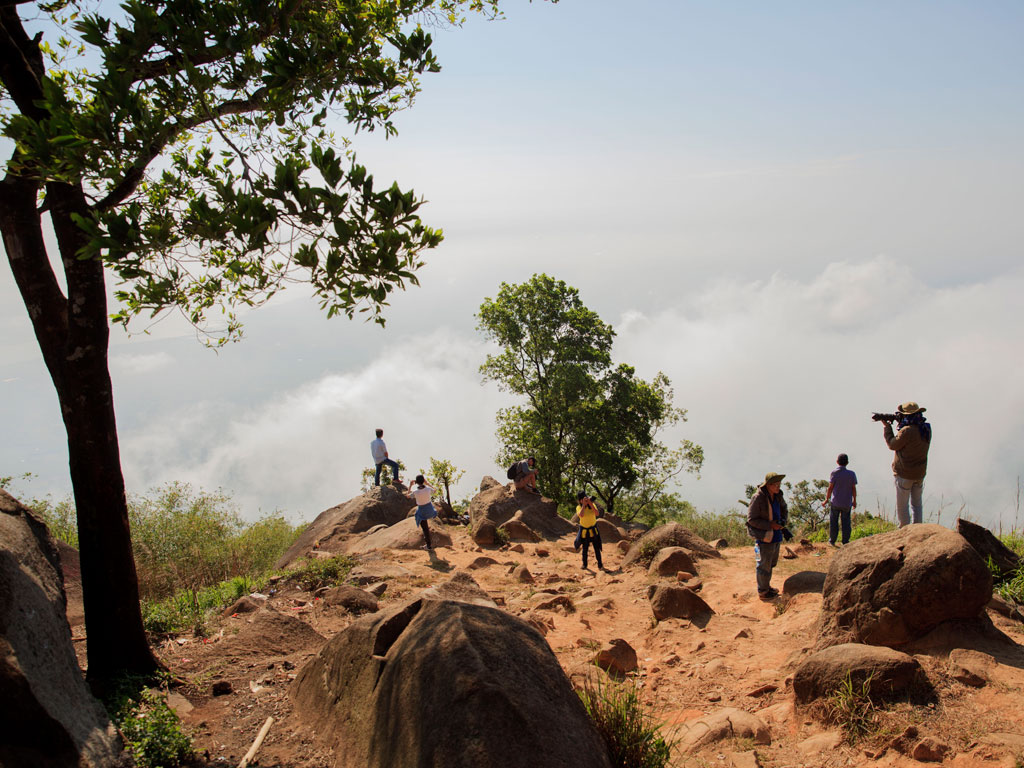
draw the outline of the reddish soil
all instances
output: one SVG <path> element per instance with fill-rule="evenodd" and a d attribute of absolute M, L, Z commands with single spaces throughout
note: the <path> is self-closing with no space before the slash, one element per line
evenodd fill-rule
<path fill-rule="evenodd" d="M 771 726 L 772 744 L 756 746 L 743 740 L 723 742 L 694 755 L 675 754 L 674 765 L 849 766 L 921 766 L 920 762 L 886 746 L 909 725 L 949 746 L 946 766 L 1014 766 L 1024 744 L 1024 724 L 1021 693 L 1024 688 L 1024 626 L 992 613 L 993 623 L 1018 645 L 1005 649 L 981 648 L 998 659 L 988 684 L 977 689 L 954 681 L 946 672 L 950 647 L 971 647 L 961 638 L 942 639 L 918 657 L 936 690 L 929 702 L 896 704 L 878 713 L 879 730 L 854 744 L 844 741 L 839 730 L 794 707 L 790 680 L 796 659 L 812 644 L 822 596 L 811 592 L 762 603 L 755 594 L 752 547 L 725 549 L 722 559 L 697 560 L 703 597 L 716 613 L 704 627 L 676 619 L 655 623 L 647 598 L 647 586 L 654 581 L 642 567 L 620 572 L 621 551 L 611 544 L 605 547 L 606 572 L 583 571 L 569 541 L 523 545 L 523 553 L 507 549 L 480 551 L 462 528 L 454 528 L 454 546 L 431 559 L 426 552 L 389 550 L 361 557 L 368 566 L 401 574 L 387 580 L 382 606 L 440 582 L 485 553 L 499 562 L 469 572 L 509 612 L 520 616 L 545 592 L 569 596 L 577 610 L 537 611 L 550 620 L 546 639 L 568 673 L 591 661 L 602 643 L 621 637 L 636 650 L 640 665 L 634 680 L 651 712 L 677 736 L 695 719 L 728 706 L 759 714 Z M 237 766 L 269 715 L 276 719 L 257 757 L 260 767 L 331 768 L 333 756 L 293 717 L 287 687 L 301 665 L 354 618 L 341 607 L 328 607 L 311 595 L 293 590 L 273 594 L 269 601 L 278 613 L 244 614 L 220 620 L 211 638 L 180 637 L 167 639 L 156 648 L 161 660 L 186 684 L 175 689 L 172 700 L 205 763 Z M 833 549 L 817 546 L 797 549 L 797 558 L 780 560 L 772 583 L 780 589 L 787 576 L 800 571 L 827 571 Z M 510 574 L 515 564 L 526 564 L 536 583 L 520 584 Z M 213 685 L 228 682 L 232 692 L 214 696 Z"/>

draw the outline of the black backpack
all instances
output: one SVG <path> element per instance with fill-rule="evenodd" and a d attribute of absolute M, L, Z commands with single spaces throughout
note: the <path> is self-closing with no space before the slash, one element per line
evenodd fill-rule
<path fill-rule="evenodd" d="M 517 473 L 517 466 L 519 462 L 518 461 L 511 464 L 506 473 L 509 480 L 515 480 Z"/>

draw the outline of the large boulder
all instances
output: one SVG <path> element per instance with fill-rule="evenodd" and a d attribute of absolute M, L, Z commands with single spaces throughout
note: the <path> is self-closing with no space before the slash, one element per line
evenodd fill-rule
<path fill-rule="evenodd" d="M 42 521 L 6 492 L 0 489 L 0 692 L 0 765 L 48 768 L 107 766 L 117 765 L 122 756 L 122 744 L 105 710 L 86 687 L 74 653 L 69 625 L 65 615 L 66 601 L 57 546 Z"/>
<path fill-rule="evenodd" d="M 290 689 L 298 713 L 334 751 L 336 768 L 417 768 L 424 765 L 456 768 L 552 768 L 570 765 L 582 768 L 609 768 L 610 762 L 606 748 L 547 643 L 535 628 L 499 610 L 460 602 L 417 598 L 382 613 L 360 618 L 334 638 L 313 660 L 303 667 Z"/>
<path fill-rule="evenodd" d="M 67 604 L 66 614 L 69 625 L 73 628 L 84 625 L 84 607 L 81 577 L 80 560 L 78 550 L 61 540 L 55 540 L 59 553 Z"/>
<path fill-rule="evenodd" d="M 721 553 L 697 535 L 679 523 L 666 523 L 645 533 L 631 545 L 622 563 L 622 568 L 637 563 L 647 566 L 659 551 L 667 547 L 680 547 L 686 550 L 695 558 L 722 558 Z"/>
<path fill-rule="evenodd" d="M 557 502 L 528 491 L 516 491 L 512 485 L 493 484 L 483 489 L 470 501 L 469 511 L 474 540 L 478 545 L 489 546 L 495 544 L 495 533 L 502 524 L 514 518 L 526 526 L 541 538 L 554 540 L 573 532 L 574 528 L 570 522 L 557 514 Z"/>
<path fill-rule="evenodd" d="M 912 656 L 890 648 L 851 643 L 829 647 L 812 655 L 799 666 L 793 676 L 793 687 L 796 701 L 803 705 L 836 691 L 847 678 L 857 688 L 869 680 L 869 695 L 875 699 L 883 699 L 906 690 L 921 670 L 919 663 Z"/>
<path fill-rule="evenodd" d="M 332 553 L 342 552 L 344 542 L 353 534 L 365 532 L 378 525 L 390 526 L 403 520 L 415 505 L 405 494 L 403 486 L 375 486 L 364 494 L 322 512 L 303 532 L 275 564 L 275 569 L 284 569 L 317 549 Z"/>
<path fill-rule="evenodd" d="M 1000 581 L 1011 579 L 1016 575 L 1021 565 L 1021 559 L 986 528 L 970 521 L 958 517 L 957 522 L 957 532 L 965 538 L 986 563 L 991 562 L 996 572 L 996 578 Z"/>
<path fill-rule="evenodd" d="M 347 554 L 362 554 L 383 549 L 418 549 L 424 545 L 422 530 L 413 517 L 409 517 L 385 528 L 367 534 L 356 540 L 351 540 L 343 547 Z M 452 547 L 452 538 L 443 525 L 435 519 L 427 521 L 431 534 L 432 547 Z"/>
<path fill-rule="evenodd" d="M 977 618 L 992 597 L 992 580 L 986 564 L 962 536 L 936 524 L 915 524 L 898 530 L 859 539 L 843 547 L 833 558 L 824 582 L 822 612 L 819 620 L 817 649 L 844 643 L 863 643 L 895 647 L 918 639 L 946 620 Z"/>

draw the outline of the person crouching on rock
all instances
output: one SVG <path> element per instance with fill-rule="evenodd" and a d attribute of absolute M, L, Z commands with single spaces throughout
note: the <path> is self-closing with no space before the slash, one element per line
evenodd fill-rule
<path fill-rule="evenodd" d="M 424 549 L 432 552 L 433 550 L 428 523 L 429 519 L 436 517 L 437 512 L 431 501 L 432 494 L 434 489 L 426 483 L 424 476 L 420 474 L 414 479 L 414 485 L 411 489 L 409 495 L 416 503 L 415 521 L 422 529 L 425 542 Z"/>
<path fill-rule="evenodd" d="M 754 539 L 756 566 L 756 579 L 758 595 L 761 600 L 770 600 L 780 593 L 770 585 L 773 569 L 778 562 L 783 536 L 783 529 L 788 520 L 788 510 L 786 502 L 781 491 L 781 481 L 786 475 L 774 472 L 769 472 L 749 503 L 747 526 L 748 532 Z"/>
<path fill-rule="evenodd" d="M 603 570 L 602 557 L 602 544 L 600 534 L 596 524 L 597 518 L 601 516 L 601 512 L 593 501 L 585 492 L 581 491 L 577 494 L 578 504 L 576 510 L 579 522 L 576 538 L 574 542 L 574 549 L 578 551 L 582 545 L 582 568 L 587 570 L 588 562 L 588 549 L 593 546 L 595 558 L 597 562 L 598 569 Z"/>

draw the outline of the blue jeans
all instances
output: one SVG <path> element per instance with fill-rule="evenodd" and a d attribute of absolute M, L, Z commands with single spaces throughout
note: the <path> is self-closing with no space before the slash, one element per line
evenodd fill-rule
<path fill-rule="evenodd" d="M 896 511 L 899 527 L 902 528 L 910 523 L 910 517 L 908 513 L 908 504 L 913 513 L 913 523 L 923 523 L 922 493 L 923 489 L 923 480 L 911 480 L 895 476 L 896 496 Z"/>
<path fill-rule="evenodd" d="M 781 542 L 767 542 L 755 541 L 754 546 L 755 551 L 757 591 L 761 594 L 767 593 L 771 586 L 770 583 L 774 566 L 778 563 L 781 546 Z"/>
<path fill-rule="evenodd" d="M 392 480 L 396 480 L 399 475 L 399 468 L 397 462 L 386 457 L 382 462 L 376 464 L 376 469 L 374 483 L 375 486 L 379 486 L 380 482 L 380 476 L 382 467 L 385 463 L 391 468 L 392 476 Z"/>
<path fill-rule="evenodd" d="M 838 507 L 834 504 L 830 504 L 830 515 L 829 538 L 830 543 L 835 544 L 839 530 L 841 520 L 842 543 L 845 544 L 849 543 L 851 532 L 851 508 L 846 508 Z"/>

